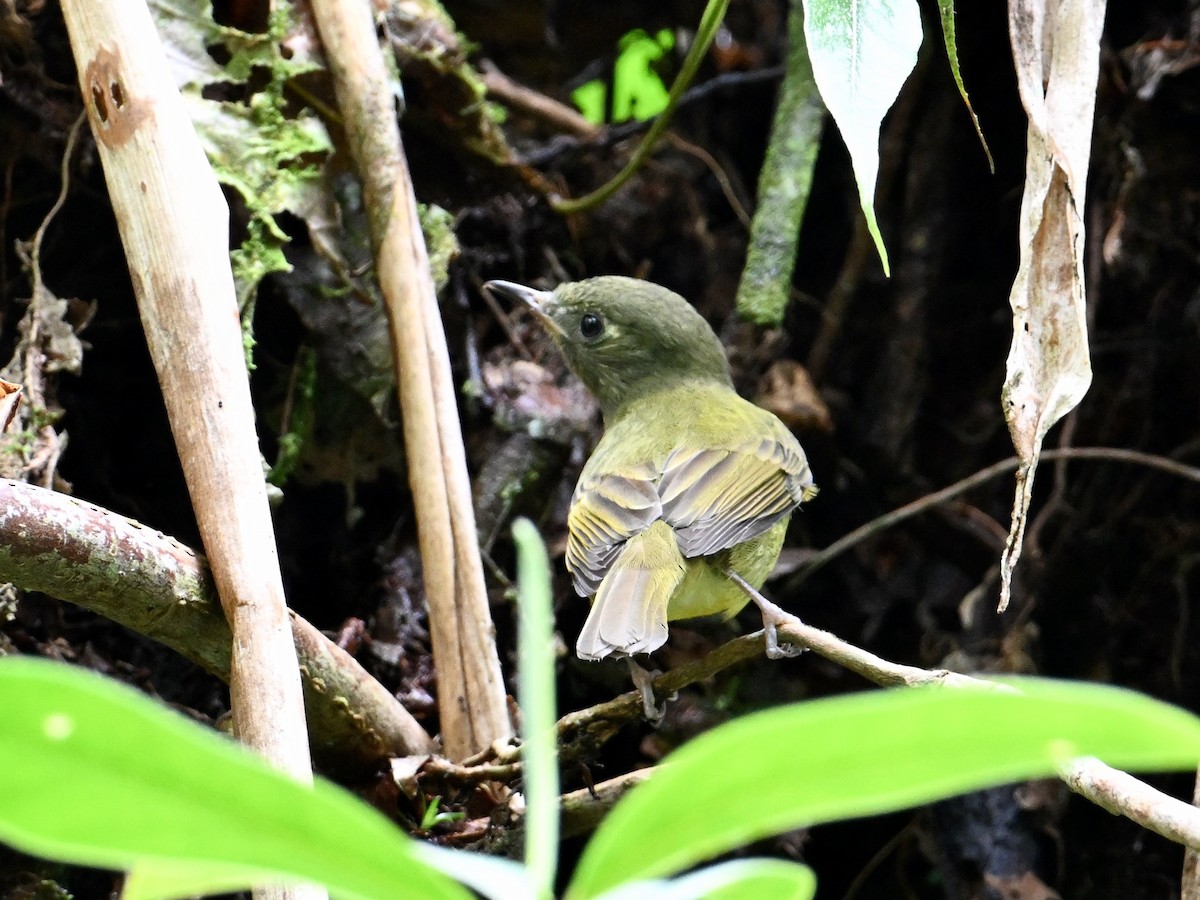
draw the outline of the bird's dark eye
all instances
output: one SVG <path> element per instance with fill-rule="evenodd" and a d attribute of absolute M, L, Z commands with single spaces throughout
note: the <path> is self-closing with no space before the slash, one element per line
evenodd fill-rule
<path fill-rule="evenodd" d="M 581 317 L 579 329 L 581 336 L 585 339 L 589 340 L 597 338 L 603 333 L 605 326 L 604 321 L 599 315 L 592 313 L 586 313 Z"/>

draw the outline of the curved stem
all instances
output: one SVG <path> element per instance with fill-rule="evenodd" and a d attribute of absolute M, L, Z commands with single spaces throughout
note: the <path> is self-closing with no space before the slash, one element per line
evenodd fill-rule
<path fill-rule="evenodd" d="M 617 175 L 599 188 L 577 199 L 560 199 L 553 202 L 552 206 L 558 213 L 567 214 L 581 212 L 598 205 L 606 200 L 628 181 L 648 156 L 667 127 L 685 91 L 692 81 L 713 39 L 728 7 L 729 0 L 709 0 L 698 27 L 696 37 L 669 92 L 667 105 L 654 121 L 646 135 L 630 159 Z"/>

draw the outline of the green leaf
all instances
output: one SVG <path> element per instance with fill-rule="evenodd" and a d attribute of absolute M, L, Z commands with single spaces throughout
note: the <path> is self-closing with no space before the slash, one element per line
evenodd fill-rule
<path fill-rule="evenodd" d="M 607 96 L 607 89 L 603 81 L 599 79 L 594 79 L 581 85 L 572 92 L 571 99 L 586 119 L 596 125 L 602 125 L 605 121 L 605 108 Z"/>
<path fill-rule="evenodd" d="M 668 106 L 669 92 L 653 65 L 675 45 L 674 34 L 668 29 L 662 29 L 653 37 L 640 28 L 624 34 L 619 43 L 620 51 L 614 63 L 612 82 L 613 87 L 612 122 L 617 123 L 633 119 L 644 121 L 661 113 Z M 572 100 L 587 119 L 597 125 L 604 124 L 607 87 L 601 79 L 592 79 L 572 92 Z"/>
<path fill-rule="evenodd" d="M 979 121 L 971 104 L 961 75 L 957 54 L 954 0 L 938 0 L 939 14 L 943 32 L 944 44 L 952 75 L 964 104 L 970 116 L 988 162 L 990 173 L 995 174 L 994 160 L 982 131 Z"/>
<path fill-rule="evenodd" d="M 810 900 L 815 895 L 816 879 L 811 869 L 798 863 L 773 859 L 743 859 L 709 867 L 671 881 L 645 881 L 627 882 L 603 895 L 603 900 L 640 900 L 649 896 L 659 900 L 693 900 L 698 897 L 707 900 L 760 900 L 765 897 L 774 900 Z"/>
<path fill-rule="evenodd" d="M 465 898 L 468 893 L 419 859 L 416 842 L 406 839 L 385 817 L 328 782 L 306 786 L 283 775 L 241 747 L 162 708 L 131 689 L 82 670 L 42 660 L 7 657 L 0 664 L 0 840 L 26 852 L 76 864 L 135 870 L 133 897 L 149 898 L 249 886 L 252 882 L 295 881 L 321 883 L 343 898 L 392 898 L 400 885 L 418 897 Z"/>
<path fill-rule="evenodd" d="M 920 14 L 916 0 L 804 0 L 806 38 L 814 76 L 822 97 L 837 124 L 850 153 L 866 221 L 881 258 L 885 274 L 890 274 L 890 266 L 874 212 L 874 194 L 879 163 L 878 148 L 880 124 L 915 65 L 922 37 Z"/>
<path fill-rule="evenodd" d="M 519 590 L 518 614 L 519 650 L 518 692 L 522 723 L 524 778 L 527 803 L 525 860 L 531 885 L 538 896 L 548 897 L 552 895 L 558 860 L 559 826 L 559 787 L 556 737 L 555 652 L 550 566 L 544 544 L 534 525 L 528 519 L 520 518 L 511 526 L 517 550 Z"/>
<path fill-rule="evenodd" d="M 1191 769 L 1200 758 L 1200 718 L 1133 692 L 1105 686 L 1034 679 L 1000 679 L 1000 686 L 975 689 L 919 688 L 880 691 L 783 707 L 745 717 L 708 732 L 666 758 L 658 771 L 619 802 L 588 843 L 570 888 L 571 898 L 591 898 L 627 880 L 669 875 L 719 853 L 794 827 L 890 811 L 993 785 L 1054 774 L 1061 763 L 1080 756 L 1098 756 L 1110 765 L 1139 770 Z"/>
<path fill-rule="evenodd" d="M 526 869 L 520 862 L 476 852 L 453 850 L 426 843 L 417 843 L 414 848 L 418 857 L 430 865 L 471 888 L 483 896 L 497 900 L 539 900 L 539 896 L 534 891 Z"/>
<path fill-rule="evenodd" d="M 656 116 L 666 108 L 669 96 L 668 90 L 653 67 L 674 44 L 674 35 L 665 28 L 652 37 L 639 28 L 623 36 L 619 44 L 620 52 L 614 64 L 613 85 L 613 122 L 620 122 L 632 119 L 643 121 Z"/>

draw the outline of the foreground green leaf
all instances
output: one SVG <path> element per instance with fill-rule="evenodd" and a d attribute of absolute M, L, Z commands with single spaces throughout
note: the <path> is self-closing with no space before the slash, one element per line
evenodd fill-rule
<path fill-rule="evenodd" d="M 39 659 L 0 658 L 0 840 L 26 852 L 66 862 L 135 871 L 135 897 L 162 897 L 283 880 L 323 883 L 341 898 L 392 898 L 403 892 L 424 898 L 464 898 L 467 892 L 417 858 L 416 842 L 406 839 L 386 818 L 331 784 L 320 782 L 310 787 L 291 780 L 239 746 L 168 711 L 129 688 L 85 671 Z"/>
<path fill-rule="evenodd" d="M 649 896 L 657 900 L 760 900 L 765 897 L 774 900 L 809 900 L 815 895 L 816 879 L 811 869 L 798 863 L 774 859 L 743 859 L 712 866 L 670 881 L 639 881 L 622 884 L 619 888 L 604 894 L 602 900 L 643 900 Z"/>
<path fill-rule="evenodd" d="M 519 644 L 518 692 L 521 715 L 522 752 L 525 792 L 527 801 L 525 861 L 530 882 L 536 895 L 551 897 L 558 861 L 559 825 L 559 782 L 555 726 L 556 716 L 554 624 L 550 567 L 545 546 L 535 526 L 528 519 L 520 518 L 513 523 L 512 531 L 517 550 L 519 588 L 518 621 Z"/>
<path fill-rule="evenodd" d="M 882 691 L 788 706 L 752 715 L 714 729 L 669 756 L 654 775 L 630 792 L 609 814 L 584 852 L 570 889 L 571 898 L 593 897 L 627 880 L 665 876 L 755 840 L 801 826 L 894 810 L 997 784 L 1055 774 L 1062 762 L 1082 756 L 1097 756 L 1111 765 L 1134 770 L 1191 769 L 1200 758 L 1200 718 L 1133 692 L 1105 686 L 1034 679 L 1005 679 L 1000 686 L 975 689 L 918 688 Z"/>

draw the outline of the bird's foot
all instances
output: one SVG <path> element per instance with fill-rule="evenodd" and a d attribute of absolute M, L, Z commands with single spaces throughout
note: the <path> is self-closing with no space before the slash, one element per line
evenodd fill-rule
<path fill-rule="evenodd" d="M 633 683 L 641 695 L 644 713 L 647 719 L 653 724 L 659 723 L 665 715 L 666 703 L 676 698 L 677 694 L 673 693 L 659 706 L 653 687 L 653 679 L 662 673 L 656 670 L 648 670 L 636 662 L 632 656 L 625 657 Z"/>
<path fill-rule="evenodd" d="M 768 659 L 774 660 L 798 657 L 806 648 L 795 644 L 785 642 L 781 643 L 778 639 L 777 627 L 779 623 L 775 621 L 764 611 L 763 618 L 765 641 L 765 653 Z"/>
<path fill-rule="evenodd" d="M 795 619 L 765 597 L 739 574 L 729 569 L 727 575 L 755 604 L 759 609 L 763 619 L 765 642 L 765 653 L 768 658 L 774 660 L 799 656 L 806 648 L 792 643 L 780 643 L 778 636 L 778 626 Z"/>

